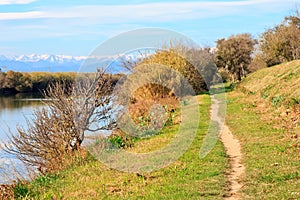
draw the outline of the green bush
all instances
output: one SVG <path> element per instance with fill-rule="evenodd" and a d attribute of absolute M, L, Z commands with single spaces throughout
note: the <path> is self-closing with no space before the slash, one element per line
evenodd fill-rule
<path fill-rule="evenodd" d="M 133 137 L 132 137 L 129 135 L 118 129 L 117 130 L 113 130 L 115 131 L 108 137 L 109 141 L 114 147 L 119 148 L 128 148 L 133 146 Z"/>
<path fill-rule="evenodd" d="M 17 184 L 14 188 L 14 197 L 17 199 L 26 197 L 30 195 L 29 188 L 28 189 L 28 184 L 22 183 L 17 183 Z"/>

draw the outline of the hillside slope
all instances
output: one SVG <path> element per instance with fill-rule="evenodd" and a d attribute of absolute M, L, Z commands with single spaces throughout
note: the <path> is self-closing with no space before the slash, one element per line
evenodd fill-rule
<path fill-rule="evenodd" d="M 300 199 L 300 175 L 299 171 L 300 167 L 300 109 L 299 99 L 300 89 L 300 60 L 260 70 L 252 74 L 237 85 L 235 90 L 227 94 L 227 109 L 226 122 L 232 132 L 241 144 L 243 157 L 242 161 L 246 169 L 244 177 L 239 181 L 243 183 L 241 193 L 242 199 Z"/>
<path fill-rule="evenodd" d="M 300 60 L 296 60 L 291 62 L 260 70 L 247 77 L 238 87 L 245 93 L 248 94 L 249 101 L 252 101 L 252 106 L 257 108 L 257 110 L 265 114 L 264 119 L 272 119 L 276 121 L 275 125 L 286 130 L 286 132 L 293 133 L 292 137 L 296 139 L 300 136 L 300 70 Z M 296 140 L 296 146 L 300 149 L 300 141 Z"/>
<path fill-rule="evenodd" d="M 285 106 L 290 106 L 296 104 L 300 102 L 300 60 L 296 60 L 291 62 L 260 70 L 252 74 L 243 81 L 239 86 L 245 88 L 249 92 L 253 94 L 259 94 L 261 98 L 275 101 L 276 97 L 280 103 L 287 105 Z"/>

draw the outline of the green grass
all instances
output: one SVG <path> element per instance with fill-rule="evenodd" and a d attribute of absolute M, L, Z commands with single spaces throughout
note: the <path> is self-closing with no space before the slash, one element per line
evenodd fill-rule
<path fill-rule="evenodd" d="M 21 187 L 22 193 L 26 192 L 24 199 L 222 199 L 226 193 L 227 183 L 225 173 L 228 169 L 228 160 L 221 142 L 218 142 L 214 149 L 203 159 L 199 159 L 199 151 L 203 140 L 209 125 L 209 110 L 211 102 L 208 95 L 203 95 L 199 97 L 200 101 L 200 124 L 195 138 L 189 149 L 176 161 L 165 168 L 152 172 L 140 174 L 126 173 L 107 168 L 103 164 L 89 156 L 86 161 L 78 166 L 74 166 L 55 175 L 40 177 L 26 186 L 28 189 Z M 178 128 L 177 126 L 165 128 L 162 133 L 149 139 L 137 141 L 134 146 L 130 151 L 139 152 L 146 152 L 159 148 L 169 141 L 175 135 Z"/>
<path fill-rule="evenodd" d="M 279 114 L 299 104 L 300 60 L 261 70 L 247 77 L 233 92 L 231 87 L 226 87 L 227 97 L 227 106 L 226 121 L 232 132 L 241 142 L 243 157 L 243 163 L 246 168 L 245 174 L 239 179 L 244 185 L 240 191 L 242 199 L 300 199 L 300 160 L 299 152 L 295 146 L 295 141 L 291 137 L 291 131 L 295 134 L 298 129 L 288 130 L 280 125 L 283 119 L 277 118 Z M 199 159 L 199 151 L 209 126 L 209 110 L 211 102 L 208 94 L 199 96 L 200 123 L 196 136 L 191 146 L 177 161 L 162 169 L 152 172 L 139 174 L 133 173 L 126 173 L 110 169 L 89 155 L 84 161 L 54 175 L 41 176 L 27 185 L 19 184 L 14 191 L 20 195 L 19 199 L 221 199 L 225 196 L 228 185 L 225 175 L 229 167 L 228 159 L 220 140 L 210 153 L 203 159 Z M 161 148 L 176 136 L 178 125 L 167 127 L 159 134 L 149 138 L 135 141 L 134 147 L 127 150 L 133 152 L 142 153 L 154 151 Z M 296 116 L 300 113 L 295 109 L 292 116 Z"/>
<path fill-rule="evenodd" d="M 226 121 L 234 135 L 240 140 L 242 148 L 243 158 L 243 162 L 246 168 L 245 176 L 241 179 L 245 186 L 242 189 L 242 199 L 300 199 L 300 167 L 299 154 L 293 144 L 291 138 L 284 129 L 274 128 L 277 122 L 273 119 L 266 120 L 264 115 L 257 111 L 251 100 L 251 95 L 246 96 L 245 94 L 237 92 L 232 92 L 228 94 L 228 100 Z"/>
<path fill-rule="evenodd" d="M 243 162 L 246 168 L 245 176 L 241 180 L 244 185 L 241 192 L 243 199 L 300 199 L 300 163 L 299 144 L 293 136 L 298 134 L 300 129 L 299 110 L 299 105 L 300 89 L 299 85 L 300 79 L 300 61 L 296 60 L 291 62 L 260 70 L 252 74 L 240 83 L 233 92 L 228 93 L 226 122 L 235 136 L 240 140 L 242 148 L 243 158 Z"/>

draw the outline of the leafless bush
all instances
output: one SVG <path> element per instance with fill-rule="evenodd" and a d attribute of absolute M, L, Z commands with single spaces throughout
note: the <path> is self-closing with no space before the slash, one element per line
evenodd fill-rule
<path fill-rule="evenodd" d="M 33 119 L 27 119 L 27 128 L 18 127 L 16 135 L 11 136 L 9 144 L 5 146 L 6 151 L 14 155 L 22 161 L 37 168 L 42 173 L 60 169 L 71 161 L 78 152 L 84 139 L 85 132 L 88 131 L 96 132 L 100 130 L 105 130 L 113 128 L 115 124 L 114 117 L 114 108 L 112 102 L 112 80 L 111 76 L 106 75 L 104 71 L 98 71 L 96 75 L 92 78 L 90 76 L 82 77 L 71 86 L 61 83 L 57 83 L 49 87 L 45 93 L 47 100 L 44 101 L 45 105 L 42 109 L 35 110 L 33 114 Z"/>

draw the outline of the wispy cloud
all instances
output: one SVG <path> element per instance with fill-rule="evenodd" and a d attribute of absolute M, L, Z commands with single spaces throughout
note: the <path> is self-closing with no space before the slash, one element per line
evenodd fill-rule
<path fill-rule="evenodd" d="M 37 0 L 1 0 L 0 3 L 0 5 L 4 5 L 17 4 L 29 4 L 36 1 Z"/>
<path fill-rule="evenodd" d="M 272 9 L 285 7 L 287 2 L 298 2 L 295 0 L 289 0 L 285 1 L 275 0 L 242 0 L 240 1 L 235 1 L 215 2 L 211 1 L 197 2 L 177 2 L 155 3 L 124 5 L 109 5 L 77 6 L 36 11 L 32 12 L 8 13 L 0 13 L 0 20 L 28 19 L 37 18 L 79 18 L 86 19 L 90 22 L 96 21 L 101 24 L 118 23 L 142 21 L 145 22 L 164 22 L 176 20 L 195 19 L 213 17 L 217 17 L 229 15 L 251 13 L 251 9 L 257 9 L 252 11 L 256 13 L 259 11 L 272 11 Z M 23 2 L 31 0 L 15 0 L 16 3 L 18 1 Z M 14 1 L 12 0 L 4 0 L 7 1 Z"/>
<path fill-rule="evenodd" d="M 39 11 L 34 11 L 30 12 L 14 12 L 4 13 L 0 13 L 0 20 L 10 20 L 25 19 L 29 19 L 40 18 L 44 16 L 44 13 Z"/>
<path fill-rule="evenodd" d="M 122 1 L 118 4 L 103 5 L 100 0 L 93 5 L 89 5 L 76 1 L 72 1 L 72 5 L 64 6 L 57 1 L 49 1 L 39 1 L 39 6 L 27 5 L 7 6 L 9 9 L 5 10 L 5 6 L 1 7 L 0 18 L 1 36 L 0 41 L 0 52 L 9 52 L 10 50 L 1 49 L 4 46 L 12 46 L 19 52 L 23 51 L 64 52 L 88 52 L 91 48 L 95 46 L 95 41 L 102 41 L 121 32 L 144 27 L 160 27 L 180 31 L 196 40 L 201 42 L 204 40 L 212 43 L 219 38 L 242 32 L 249 32 L 255 34 L 261 33 L 267 27 L 279 23 L 283 18 L 299 1 L 299 0 L 213 0 L 186 1 L 182 0 L 172 1 L 158 1 L 150 3 L 150 0 L 144 0 L 143 3 L 135 3 Z M 34 2 L 34 0 L 0 0 L 0 5 L 9 4 L 17 4 Z M 21 41 L 24 49 L 19 45 Z"/>

